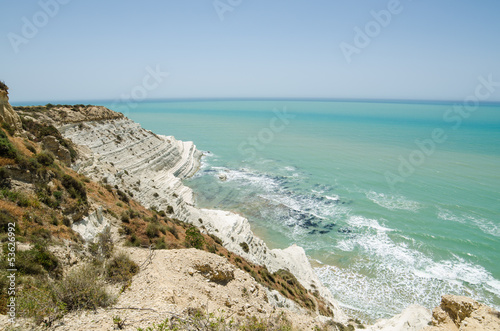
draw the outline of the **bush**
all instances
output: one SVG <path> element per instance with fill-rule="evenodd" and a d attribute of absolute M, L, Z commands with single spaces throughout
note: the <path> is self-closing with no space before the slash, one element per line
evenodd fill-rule
<path fill-rule="evenodd" d="M 107 227 L 103 232 L 98 235 L 98 244 L 100 253 L 106 258 L 108 258 L 112 255 L 114 248 L 114 244 L 111 236 L 111 232 L 109 227 Z"/>
<path fill-rule="evenodd" d="M 2 128 L 3 128 L 12 136 L 14 135 L 15 131 L 15 130 L 14 126 L 10 125 L 5 122 L 2 122 Z"/>
<path fill-rule="evenodd" d="M 43 320 L 47 318 L 50 320 L 61 317 L 65 310 L 64 305 L 55 298 L 53 288 L 44 281 L 35 278 L 34 281 L 30 282 L 19 294 L 17 301 L 19 314 L 20 316 L 34 319 L 36 324 L 40 324 Z"/>
<path fill-rule="evenodd" d="M 168 207 L 167 205 L 167 208 L 166 213 L 169 214 L 173 214 L 174 212 L 174 211 L 173 207 L 169 205 Z"/>
<path fill-rule="evenodd" d="M 30 275 L 34 275 L 43 274 L 45 270 L 55 277 L 61 276 L 62 271 L 57 257 L 47 250 L 44 243 L 40 242 L 35 244 L 30 250 L 17 252 L 16 265 L 19 272 L 25 274 Z"/>
<path fill-rule="evenodd" d="M 0 156 L 3 157 L 12 159 L 16 158 L 17 154 L 17 150 L 15 148 L 11 143 L 7 137 L 7 136 L 1 129 L 0 131 Z"/>
<path fill-rule="evenodd" d="M 17 221 L 13 215 L 8 211 L 1 208 L 0 213 L 0 233 L 8 233 L 9 223 L 14 223 L 15 225 L 16 232 L 18 232 L 18 228 Z"/>
<path fill-rule="evenodd" d="M 71 197 L 75 199 L 79 198 L 86 202 L 87 200 L 86 188 L 85 187 L 82 183 L 73 178 L 72 176 L 65 174 L 62 179 L 62 184 L 67 190 Z"/>
<path fill-rule="evenodd" d="M 192 226 L 186 230 L 185 245 L 187 248 L 192 247 L 198 249 L 202 249 L 205 243 L 205 241 L 202 235 L 196 227 Z"/>
<path fill-rule="evenodd" d="M 129 197 L 122 191 L 118 189 L 117 188 L 117 192 L 119 199 L 126 203 L 129 203 Z"/>
<path fill-rule="evenodd" d="M 79 268 L 71 270 L 66 277 L 55 285 L 54 290 L 55 295 L 58 301 L 62 302 L 68 311 L 82 309 L 95 309 L 98 307 L 108 307 L 113 301 L 111 297 L 106 291 L 98 273 L 94 267 L 90 265 L 85 265 Z"/>
<path fill-rule="evenodd" d="M 51 166 L 54 162 L 54 157 L 51 153 L 47 152 L 43 151 L 45 152 L 42 152 L 37 155 L 36 154 L 36 159 L 38 162 L 39 163 L 44 166 Z"/>
<path fill-rule="evenodd" d="M 164 242 L 163 238 L 158 238 L 155 242 L 155 249 L 166 249 L 167 247 L 165 241 Z"/>
<path fill-rule="evenodd" d="M 10 176 L 8 172 L 5 168 L 1 167 L 0 170 L 0 188 L 11 188 L 11 180 Z"/>
<path fill-rule="evenodd" d="M 122 212 L 121 217 L 121 221 L 125 223 L 129 223 L 130 219 L 129 213 L 125 212 Z"/>
<path fill-rule="evenodd" d="M 115 283 L 122 282 L 126 282 L 130 281 L 135 274 L 139 271 L 139 266 L 133 261 L 125 253 L 121 253 L 114 257 L 107 263 L 106 268 L 106 279 L 110 281 Z"/>
<path fill-rule="evenodd" d="M 146 234 L 149 238 L 153 238 L 158 236 L 159 229 L 159 225 L 156 223 L 149 223 L 147 227 L 145 232 Z"/>
<path fill-rule="evenodd" d="M 245 253 L 249 253 L 249 247 L 247 243 L 246 242 L 242 242 L 241 244 L 240 242 L 240 247 L 242 248 Z"/>

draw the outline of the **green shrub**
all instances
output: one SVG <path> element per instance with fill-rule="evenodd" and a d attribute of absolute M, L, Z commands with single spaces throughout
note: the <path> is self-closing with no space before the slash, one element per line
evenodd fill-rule
<path fill-rule="evenodd" d="M 121 253 L 114 257 L 107 263 L 106 268 L 106 279 L 110 281 L 115 283 L 122 282 L 126 282 L 130 281 L 135 274 L 139 271 L 139 266 L 133 261 L 125 253 Z"/>
<path fill-rule="evenodd" d="M 241 248 L 242 248 L 245 253 L 249 253 L 249 247 L 247 243 L 245 242 L 243 242 L 239 244 Z"/>
<path fill-rule="evenodd" d="M 62 179 L 62 184 L 67 190 L 71 197 L 75 199 L 78 198 L 82 199 L 83 201 L 87 201 L 87 197 L 85 185 L 80 182 L 71 176 L 66 174 L 65 174 Z"/>
<path fill-rule="evenodd" d="M 121 221 L 125 223 L 129 223 L 130 219 L 129 213 L 128 213 L 124 211 L 123 213 L 122 211 L 121 217 Z"/>
<path fill-rule="evenodd" d="M 7 137 L 7 136 L 1 129 L 0 132 L 0 157 L 4 157 L 7 158 L 12 159 L 16 158 L 17 154 L 17 150 L 15 148 L 11 143 Z"/>
<path fill-rule="evenodd" d="M 157 223 L 149 223 L 146 228 L 145 232 L 148 237 L 151 238 L 157 237 L 159 235 L 160 227 Z"/>
<path fill-rule="evenodd" d="M 11 180 L 10 176 L 8 172 L 5 168 L 1 167 L 0 168 L 0 188 L 7 188 L 7 189 L 11 188 Z"/>
<path fill-rule="evenodd" d="M 8 233 L 9 223 L 14 223 L 15 225 L 16 232 L 18 232 L 18 227 L 16 218 L 8 211 L 1 208 L 0 213 L 0 233 Z"/>
<path fill-rule="evenodd" d="M 54 162 L 54 157 L 51 153 L 47 152 L 44 151 L 35 156 L 38 162 L 39 163 L 44 166 L 51 166 Z"/>
<path fill-rule="evenodd" d="M 167 205 L 167 208 L 166 213 L 169 214 L 173 214 L 174 212 L 174 211 L 173 207 L 169 205 L 168 207 Z"/>
<path fill-rule="evenodd" d="M 202 249 L 205 243 L 205 241 L 202 235 L 198 229 L 198 228 L 192 226 L 186 230 L 185 245 L 187 248 L 192 247 L 198 249 Z"/>
<path fill-rule="evenodd" d="M 18 251 L 16 259 L 16 266 L 19 272 L 23 274 L 30 275 L 34 275 L 43 274 L 45 271 L 56 277 L 60 276 L 62 272 L 59 261 L 58 261 L 57 257 L 47 250 L 45 243 L 39 242 L 34 245 L 34 247 L 29 250 L 25 251 Z"/>
<path fill-rule="evenodd" d="M 55 298 L 64 304 L 67 310 L 90 309 L 95 309 L 99 307 L 106 307 L 112 303 L 112 297 L 108 294 L 104 288 L 104 285 L 96 268 L 91 265 L 84 265 L 79 268 L 71 270 L 63 280 L 56 283 L 54 287 Z"/>
<path fill-rule="evenodd" d="M 3 128 L 12 136 L 14 135 L 15 131 L 15 127 L 6 123 L 7 122 L 2 122 L 2 128 Z"/>
<path fill-rule="evenodd" d="M 22 289 L 18 294 L 17 300 L 19 316 L 27 318 L 32 318 L 36 324 L 40 324 L 43 320 L 47 318 L 50 320 L 61 317 L 65 310 L 64 304 L 62 302 L 58 302 L 54 294 L 53 288 L 45 281 L 35 278 Z"/>
<path fill-rule="evenodd" d="M 112 255 L 114 248 L 114 244 L 111 236 L 111 232 L 109 227 L 107 227 L 103 232 L 98 235 L 98 240 L 97 242 L 99 249 L 100 254 L 106 258 L 108 258 Z"/>
<path fill-rule="evenodd" d="M 158 238 L 155 242 L 155 249 L 166 249 L 167 247 L 165 242 L 163 238 Z"/>
<path fill-rule="evenodd" d="M 122 191 L 118 189 L 117 188 L 117 192 L 119 199 L 126 203 L 129 203 L 129 196 L 128 198 L 127 194 Z"/>

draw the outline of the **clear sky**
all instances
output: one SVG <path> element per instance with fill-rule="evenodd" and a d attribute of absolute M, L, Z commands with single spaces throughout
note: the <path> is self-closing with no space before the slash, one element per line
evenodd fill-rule
<path fill-rule="evenodd" d="M 118 99 L 133 93 L 138 98 L 206 98 L 229 97 L 343 98 L 461 100 L 474 93 L 480 75 L 500 83 L 500 1 L 496 0 L 258 0 L 60 0 L 22 1 L 0 0 L 0 78 L 11 87 L 11 102 L 36 101 Z M 490 97 L 490 101 L 500 101 L 500 85 Z M 379 13 L 378 22 L 372 13 Z M 151 76 L 150 71 L 161 71 Z"/>

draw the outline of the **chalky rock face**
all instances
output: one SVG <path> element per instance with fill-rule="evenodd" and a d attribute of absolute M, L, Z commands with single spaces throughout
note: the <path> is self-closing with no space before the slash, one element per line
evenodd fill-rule
<path fill-rule="evenodd" d="M 8 125 L 15 131 L 20 131 L 22 128 L 22 123 L 20 118 L 18 114 L 14 111 L 12 107 L 9 103 L 8 93 L 6 90 L 0 89 L 0 121 L 4 122 Z"/>
<path fill-rule="evenodd" d="M 72 165 L 75 170 L 97 181 L 103 181 L 126 192 L 143 205 L 167 212 L 173 212 L 170 216 L 202 228 L 205 233 L 213 234 L 220 238 L 226 248 L 257 264 L 265 265 L 271 273 L 283 268 L 292 272 L 306 289 L 315 290 L 330 303 L 337 320 L 347 320 L 329 291 L 321 283 L 311 266 L 303 249 L 294 245 L 284 250 L 276 249 L 270 250 L 262 240 L 254 235 L 247 219 L 230 212 L 217 210 L 201 209 L 195 207 L 193 193 L 191 189 L 183 185 L 182 180 L 191 176 L 198 170 L 202 153 L 198 151 L 193 143 L 180 141 L 171 136 L 161 136 L 144 129 L 138 124 L 118 113 L 106 113 L 108 119 L 94 115 L 86 121 L 69 121 L 52 117 L 60 132 L 78 146 L 80 158 Z"/>

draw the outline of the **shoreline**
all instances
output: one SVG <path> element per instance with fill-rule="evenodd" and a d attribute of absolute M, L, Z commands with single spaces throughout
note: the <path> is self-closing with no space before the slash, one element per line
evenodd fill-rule
<path fill-rule="evenodd" d="M 250 223 L 246 218 L 228 211 L 200 208 L 195 205 L 193 191 L 181 182 L 195 174 L 200 169 L 202 153 L 197 150 L 193 142 L 185 142 L 177 140 L 172 136 L 159 135 L 144 129 L 137 123 L 125 117 L 85 121 L 83 125 L 76 123 L 61 122 L 57 125 L 64 137 L 69 139 L 79 146 L 82 157 L 72 166 L 75 170 L 97 181 L 105 181 L 112 186 L 116 185 L 121 189 L 133 191 L 135 199 L 147 208 L 156 208 L 160 210 L 168 210 L 168 206 L 173 207 L 173 216 L 184 222 L 197 226 L 202 232 L 219 237 L 227 249 L 254 263 L 265 266 L 272 273 L 282 269 L 289 270 L 307 290 L 315 291 L 331 305 L 336 320 L 345 323 L 348 319 L 331 293 L 320 281 L 302 247 L 295 245 L 282 249 L 269 249 L 264 241 L 255 235 L 250 227 Z"/>

